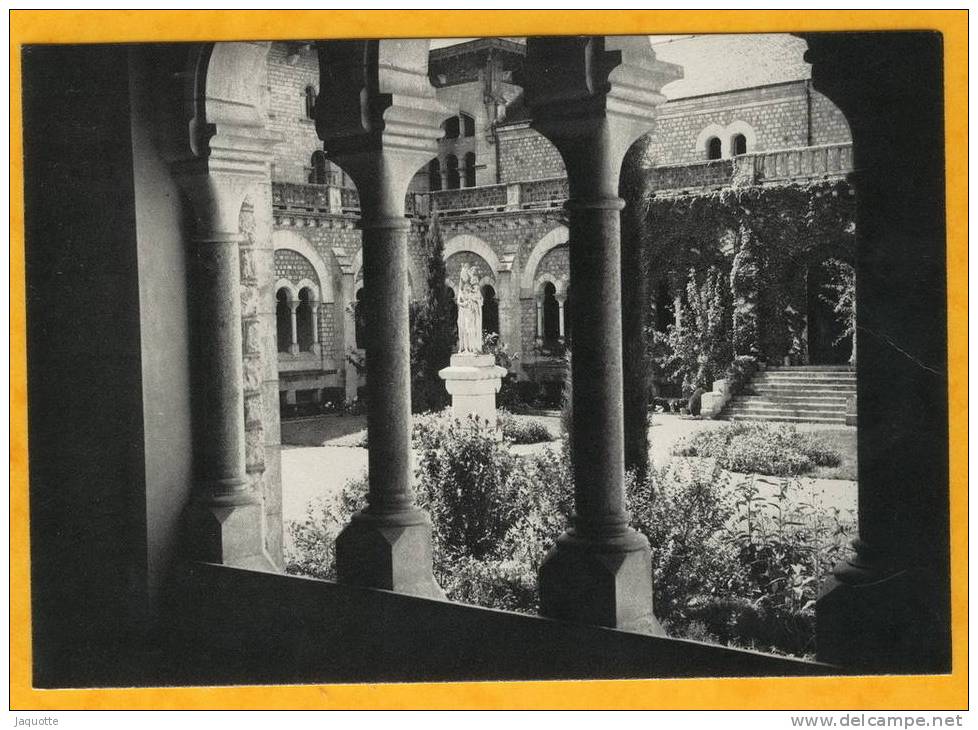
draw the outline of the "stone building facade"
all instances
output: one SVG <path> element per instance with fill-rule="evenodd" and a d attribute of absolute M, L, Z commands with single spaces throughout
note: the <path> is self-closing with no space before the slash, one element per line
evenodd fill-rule
<path fill-rule="evenodd" d="M 436 159 L 418 171 L 409 188 L 405 207 L 411 220 L 409 283 L 412 298 L 423 297 L 425 284 L 424 241 L 432 214 L 440 217 L 450 287 L 463 260 L 479 269 L 488 308 L 483 321 L 495 324 L 521 378 L 542 381 L 562 378 L 560 361 L 573 327 L 568 298 L 568 237 L 563 205 L 567 196 L 566 169 L 554 145 L 530 126 L 529 115 L 514 79 L 524 61 L 525 45 L 509 39 L 487 38 L 430 51 L 429 77 L 441 105 L 457 113 L 446 117 Z M 362 284 L 358 194 L 347 175 L 324 158 L 312 115 L 318 93 L 319 64 L 312 43 L 273 43 L 267 60 L 271 129 L 281 135 L 272 172 L 276 278 L 278 282 L 279 382 L 281 404 L 285 412 L 307 409 L 324 401 L 352 400 L 364 382 L 356 364 L 364 354 L 356 337 L 356 307 Z M 805 79 L 670 100 L 660 108 L 648 147 L 656 195 L 672 195 L 745 184 L 778 184 L 795 180 L 842 176 L 851 169 L 851 137 L 843 114 Z"/>

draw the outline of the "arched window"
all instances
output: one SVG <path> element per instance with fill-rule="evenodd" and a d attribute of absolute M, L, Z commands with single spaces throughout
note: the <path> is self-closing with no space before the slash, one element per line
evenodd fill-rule
<path fill-rule="evenodd" d="M 446 189 L 456 189 L 460 188 L 460 176 L 457 156 L 449 155 L 446 158 Z"/>
<path fill-rule="evenodd" d="M 462 136 L 467 137 L 475 137 L 475 121 L 473 117 L 467 114 L 463 113 L 460 115 L 462 128 Z"/>
<path fill-rule="evenodd" d="M 733 155 L 741 155 L 747 153 L 747 139 L 745 135 L 741 134 L 735 134 L 731 139 L 731 147 Z"/>
<path fill-rule="evenodd" d="M 550 282 L 546 282 L 543 287 L 542 296 L 543 294 L 543 332 L 542 332 L 544 344 L 554 344 L 558 342 L 560 335 L 559 317 L 560 313 L 560 307 L 556 297 L 556 290 L 554 285 Z"/>
<path fill-rule="evenodd" d="M 324 185 L 328 183 L 328 162 L 324 152 L 321 150 L 316 150 L 311 157 L 311 166 L 312 170 L 309 182 L 313 184 Z"/>
<path fill-rule="evenodd" d="M 291 309 L 291 296 L 289 291 L 283 287 L 278 290 L 276 294 L 276 322 L 277 344 L 278 353 L 289 353 L 292 340 Z"/>
<path fill-rule="evenodd" d="M 305 106 L 306 116 L 311 119 L 315 118 L 316 89 L 311 85 L 306 86 L 304 93 L 305 95 Z"/>
<path fill-rule="evenodd" d="M 312 350 L 312 346 L 315 340 L 314 331 L 316 324 L 314 320 L 312 307 L 313 295 L 309 288 L 305 287 L 299 293 L 299 303 L 296 312 L 296 322 L 297 342 L 300 352 L 308 352 Z"/>
<path fill-rule="evenodd" d="M 722 152 L 721 145 L 721 140 L 717 137 L 710 137 L 707 141 L 706 147 L 707 159 L 712 160 L 716 160 L 721 159 Z"/>
<path fill-rule="evenodd" d="M 366 347 L 365 336 L 366 325 L 365 318 L 365 309 L 363 303 L 363 288 L 357 290 L 355 297 L 354 310 L 355 344 L 358 349 L 362 349 Z"/>
<path fill-rule="evenodd" d="M 460 126 L 459 117 L 455 116 L 456 117 L 451 117 L 445 120 L 442 125 L 445 130 L 444 139 L 457 139 L 460 135 Z"/>
<path fill-rule="evenodd" d="M 499 305 L 496 295 L 495 289 L 489 285 L 484 285 L 481 291 L 483 299 L 482 312 L 483 335 L 494 334 L 499 334 Z"/>
<path fill-rule="evenodd" d="M 439 160 L 435 158 L 428 164 L 429 190 L 432 191 L 440 191 L 442 188 L 442 180 Z"/>
<path fill-rule="evenodd" d="M 464 169 L 465 187 L 476 187 L 476 157 L 474 152 L 467 152 L 464 157 Z"/>

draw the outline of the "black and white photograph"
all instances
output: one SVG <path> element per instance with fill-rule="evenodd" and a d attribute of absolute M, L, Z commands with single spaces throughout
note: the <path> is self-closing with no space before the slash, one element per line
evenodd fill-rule
<path fill-rule="evenodd" d="M 21 46 L 32 687 L 36 689 L 256 685 L 949 674 L 952 670 L 944 36 L 936 30 L 670 34 L 667 25 L 631 35 L 340 38 L 324 36 L 196 42 L 32 43 Z"/>

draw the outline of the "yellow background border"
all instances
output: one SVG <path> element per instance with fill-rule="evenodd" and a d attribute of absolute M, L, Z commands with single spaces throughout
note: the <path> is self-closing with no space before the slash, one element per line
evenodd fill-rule
<path fill-rule="evenodd" d="M 443 11 L 11 11 L 10 16 L 11 121 L 10 238 L 10 385 L 11 389 L 10 594 L 10 704 L 12 709 L 233 709 L 452 708 L 843 709 L 963 709 L 967 707 L 967 298 L 967 34 L 967 11 Z M 71 43 L 356 37 L 473 37 L 488 35 L 762 32 L 933 29 L 945 34 L 946 151 L 947 199 L 951 524 L 953 675 L 929 677 L 792 678 L 406 684 L 254 687 L 82 690 L 34 690 L 30 685 L 30 623 L 27 467 L 26 354 L 20 45 L 28 43 Z"/>

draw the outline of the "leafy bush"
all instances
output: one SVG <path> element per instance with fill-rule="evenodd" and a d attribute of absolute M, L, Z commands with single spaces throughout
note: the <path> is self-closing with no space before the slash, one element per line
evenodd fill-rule
<path fill-rule="evenodd" d="M 714 457 L 719 467 L 734 472 L 781 476 L 801 475 L 811 471 L 817 466 L 837 466 L 841 460 L 840 455 L 828 447 L 816 437 L 808 433 L 800 432 L 791 424 L 735 423 L 718 428 L 704 430 L 680 440 L 672 449 L 672 455 L 690 457 Z"/>
<path fill-rule="evenodd" d="M 802 488 L 797 481 L 783 480 L 773 498 L 761 499 L 757 477 L 735 486 L 717 464 L 681 462 L 666 470 L 651 471 L 648 479 L 627 478 L 626 489 L 634 526 L 650 539 L 657 615 L 671 635 L 802 655 L 812 654 L 814 638 L 814 598 L 834 564 L 845 557 L 852 519 L 821 507 L 815 492 L 798 500 Z M 473 418 L 454 420 L 446 413 L 416 417 L 414 433 L 418 449 L 417 500 L 433 519 L 433 573 L 451 600 L 531 613 L 538 611 L 537 571 L 557 536 L 565 529 L 573 509 L 573 482 L 567 445 L 526 458 L 511 453 L 488 422 Z M 336 496 L 311 505 L 305 522 L 289 524 L 288 572 L 335 580 L 333 544 L 338 533 L 365 501 L 366 480 L 351 482 Z"/>
<path fill-rule="evenodd" d="M 725 377 L 728 380 L 731 394 L 734 395 L 741 393 L 745 385 L 752 379 L 759 369 L 757 359 L 752 356 L 736 356 L 726 372 Z"/>
<path fill-rule="evenodd" d="M 537 419 L 516 416 L 504 410 L 499 410 L 498 424 L 501 429 L 504 440 L 516 444 L 531 444 L 549 441 L 553 440 L 553 436 L 545 424 Z"/>

